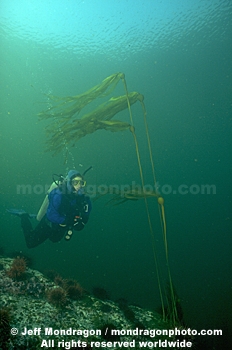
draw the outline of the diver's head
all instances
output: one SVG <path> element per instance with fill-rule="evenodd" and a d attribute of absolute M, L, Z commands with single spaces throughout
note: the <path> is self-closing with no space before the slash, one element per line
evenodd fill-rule
<path fill-rule="evenodd" d="M 84 180 L 82 175 L 76 170 L 71 170 L 68 172 L 67 179 L 67 188 L 70 193 L 75 193 L 82 194 L 83 192 L 83 187 L 84 187 L 86 183 Z"/>

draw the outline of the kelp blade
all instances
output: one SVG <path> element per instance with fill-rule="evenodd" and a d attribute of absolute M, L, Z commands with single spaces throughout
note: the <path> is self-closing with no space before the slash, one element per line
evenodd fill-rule
<path fill-rule="evenodd" d="M 74 118 L 57 120 L 55 119 L 53 123 L 47 127 L 47 133 L 51 135 L 47 142 L 47 151 L 52 151 L 56 154 L 62 150 L 63 146 L 71 143 L 74 144 L 83 137 L 98 130 L 108 130 L 114 132 L 122 131 L 131 128 L 131 124 L 118 120 L 111 120 L 116 114 L 124 110 L 128 107 L 128 99 L 131 106 L 132 105 L 142 98 L 142 95 L 137 92 L 132 92 L 127 95 L 113 97 L 90 112 L 84 115 L 80 118 Z"/>

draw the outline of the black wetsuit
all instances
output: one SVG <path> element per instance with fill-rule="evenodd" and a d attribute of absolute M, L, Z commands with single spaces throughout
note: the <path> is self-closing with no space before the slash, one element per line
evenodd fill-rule
<path fill-rule="evenodd" d="M 52 190 L 49 196 L 49 204 L 46 215 L 42 219 L 34 230 L 28 214 L 21 214 L 21 224 L 24 234 L 26 243 L 28 248 L 33 248 L 39 245 L 48 239 L 55 243 L 60 241 L 64 237 L 68 230 L 72 230 L 79 231 L 83 229 L 88 220 L 91 209 L 91 202 L 88 196 L 82 195 L 74 196 L 76 195 L 64 195 L 59 188 Z M 62 224 L 66 227 L 61 226 Z"/>
<path fill-rule="evenodd" d="M 45 241 L 45 240 L 49 239 L 53 242 L 59 242 L 64 236 L 67 230 L 67 227 L 62 227 L 58 225 L 49 225 L 49 223 L 45 215 L 39 223 L 34 230 L 30 220 L 28 214 L 24 214 L 22 215 L 21 216 L 21 226 L 23 230 L 26 243 L 28 248 L 33 248 L 39 245 Z"/>

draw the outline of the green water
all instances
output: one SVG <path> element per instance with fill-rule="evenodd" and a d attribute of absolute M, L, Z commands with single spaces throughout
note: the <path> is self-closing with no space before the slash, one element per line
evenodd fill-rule
<path fill-rule="evenodd" d="M 92 164 L 93 168 L 86 177 L 89 186 L 96 186 L 113 184 L 122 185 L 140 181 L 133 138 L 129 132 L 117 133 L 99 131 L 80 140 L 74 148 L 68 148 L 71 153 L 66 166 L 63 153 L 55 157 L 44 152 L 46 139 L 45 122 L 38 121 L 37 113 L 49 106 L 46 94 L 50 93 L 60 96 L 76 95 L 94 86 L 111 74 L 120 71 L 125 73 L 129 91 L 138 91 L 144 95 L 157 179 L 165 201 L 170 263 L 173 280 L 182 303 L 186 320 L 192 327 L 205 328 L 229 328 L 231 281 L 231 187 L 230 183 L 231 167 L 232 70 L 231 59 L 231 4 L 226 1 L 214 1 L 209 9 L 200 7 L 196 12 L 174 13 L 173 18 L 183 19 L 179 26 L 167 27 L 160 22 L 159 40 L 154 32 L 146 34 L 144 29 L 120 46 L 115 34 L 114 41 L 107 42 L 108 29 L 112 30 L 109 22 L 103 20 L 103 30 L 99 36 L 89 36 L 84 42 L 78 41 L 78 35 L 70 45 L 64 40 L 65 30 L 59 46 L 59 36 L 54 23 L 54 37 L 46 37 L 46 22 L 44 22 L 45 37 L 39 36 L 25 23 L 18 23 L 16 18 L 3 16 L 0 40 L 1 57 L 0 78 L 1 127 L 0 131 L 1 177 L 1 244 L 7 254 L 15 250 L 23 252 L 33 257 L 35 269 L 55 269 L 64 277 L 74 277 L 89 291 L 94 286 L 104 286 L 114 300 L 121 297 L 147 308 L 156 309 L 160 303 L 149 229 L 144 202 L 129 202 L 117 207 L 105 206 L 106 199 L 101 199 L 93 203 L 93 210 L 89 222 L 84 231 L 75 234 L 71 241 L 54 244 L 49 241 L 33 250 L 27 250 L 21 230 L 19 219 L 5 213 L 6 208 L 22 208 L 31 212 L 37 212 L 44 197 L 44 192 L 38 190 L 52 183 L 52 173 L 65 173 L 68 167 L 73 168 L 73 157 L 76 168 L 83 171 Z M 139 143 L 146 185 L 152 183 L 151 170 L 141 108 L 137 103 L 132 109 Z M 159 216 L 155 200 L 149 200 L 162 277 L 167 278 Z M 17 185 L 30 185 L 33 193 L 17 194 Z M 201 185 L 213 185 L 214 193 L 202 194 Z M 178 189 L 180 185 L 188 186 L 189 194 L 182 194 Z M 115 23 L 124 23 L 122 18 L 114 15 Z M 119 42 L 127 35 L 127 29 L 123 35 L 123 24 Z M 116 92 L 122 95 L 124 86 L 118 86 Z M 120 117 L 126 121 L 129 117 L 124 111 Z M 62 25 L 69 22 L 67 14 Z M 131 15 L 124 13 L 124 21 Z M 138 12 L 135 20 L 140 22 Z M 185 15 L 190 25 L 185 24 Z M 51 1 L 49 8 L 54 8 Z"/>

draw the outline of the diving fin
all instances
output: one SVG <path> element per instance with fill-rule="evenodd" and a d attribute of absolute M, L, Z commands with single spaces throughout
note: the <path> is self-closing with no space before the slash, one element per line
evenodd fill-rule
<path fill-rule="evenodd" d="M 23 214 L 27 214 L 27 212 L 25 210 L 21 209 L 6 209 L 8 213 L 21 217 Z M 36 214 L 29 214 L 27 215 L 31 218 L 36 218 Z"/>

